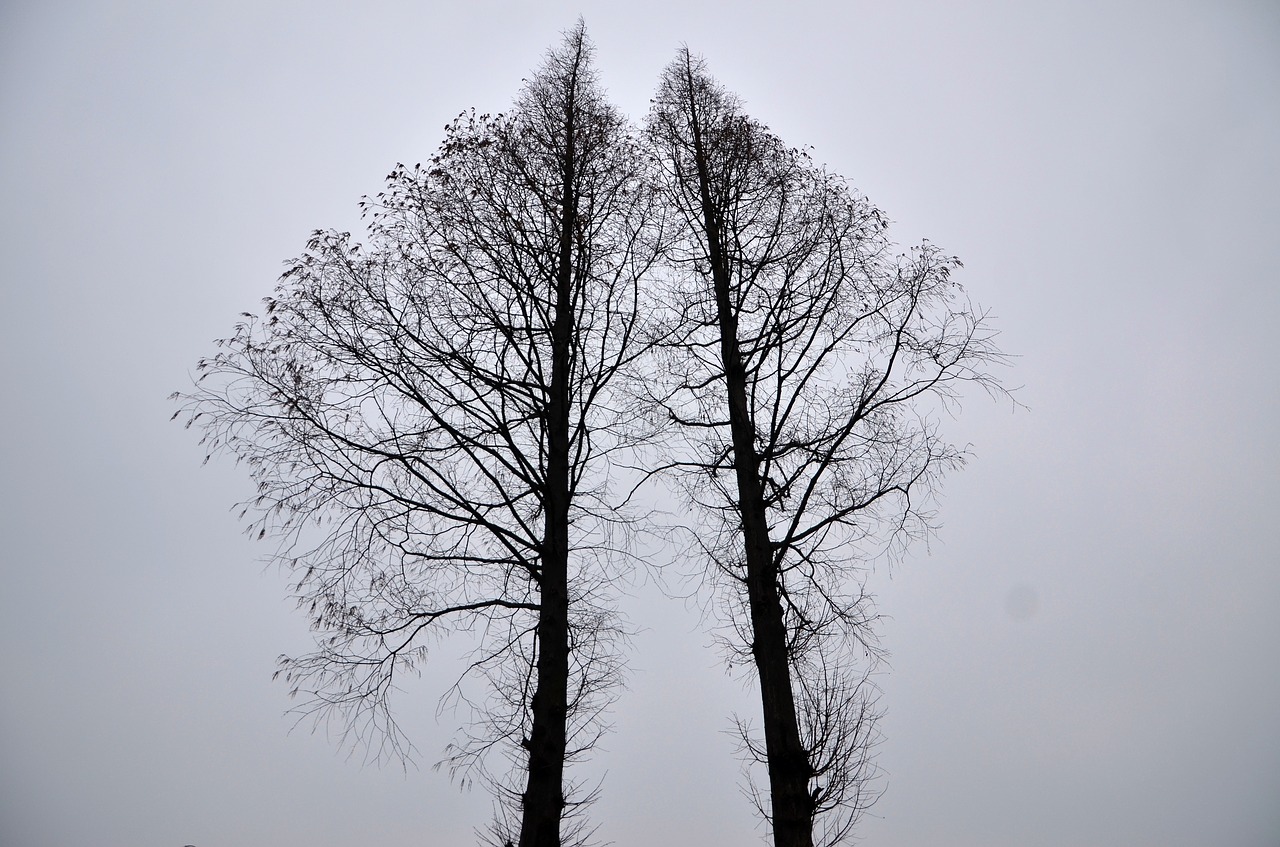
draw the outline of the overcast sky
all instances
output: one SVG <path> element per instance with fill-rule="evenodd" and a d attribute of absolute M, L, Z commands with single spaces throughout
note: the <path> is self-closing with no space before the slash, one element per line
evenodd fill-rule
<path fill-rule="evenodd" d="M 581 11 L 596 45 L 600 77 L 621 109 L 642 118 L 661 69 L 686 42 L 761 121 L 842 173 L 893 219 L 900 243 L 927 238 L 966 261 L 961 281 L 996 317 L 1025 412 L 974 395 L 946 430 L 976 455 L 944 488 L 941 536 L 874 578 L 892 665 L 882 685 L 884 797 L 859 831 L 875 847 L 1273 847 L 1280 842 L 1280 473 L 1280 366 L 1280 9 L 1272 2 L 675 3 L 445 2 L 8 2 L 0 6 L 0 404 L 0 842 L 17 847 L 318 847 L 470 844 L 490 805 L 431 768 L 464 716 L 436 712 L 435 699 L 451 681 L 450 647 L 399 703 L 422 764 L 407 771 L 346 758 L 325 734 L 292 731 L 284 685 L 270 681 L 276 655 L 308 645 L 305 622 L 228 509 L 250 489 L 242 469 L 204 457 L 166 400 L 243 311 L 254 309 L 314 227 L 358 228 L 357 198 L 378 191 L 393 164 L 429 158 L 448 119 L 467 107 L 498 112 Z M 619 846 L 751 844 L 760 831 L 740 793 L 730 714 L 755 715 L 753 693 L 724 675 L 694 612 L 640 584 L 625 607 L 636 626 L 629 682 L 590 774 L 606 773 L 597 834 Z"/>

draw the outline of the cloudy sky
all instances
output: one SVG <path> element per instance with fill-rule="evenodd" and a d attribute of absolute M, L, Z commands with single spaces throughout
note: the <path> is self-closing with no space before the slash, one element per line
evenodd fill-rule
<path fill-rule="evenodd" d="M 490 805 L 430 768 L 465 717 L 435 710 L 462 645 L 450 646 L 399 702 L 422 763 L 405 771 L 346 757 L 325 734 L 292 728 L 284 686 L 269 680 L 276 656 L 308 645 L 305 622 L 228 509 L 250 489 L 240 468 L 203 458 L 192 434 L 169 422 L 168 393 L 187 386 L 194 362 L 264 295 L 314 227 L 358 228 L 357 198 L 377 191 L 393 164 L 427 159 L 448 119 L 467 107 L 497 112 L 581 11 L 596 45 L 600 77 L 622 109 L 640 118 L 662 68 L 686 42 L 762 121 L 848 177 L 893 219 L 901 243 L 927 238 L 963 258 L 968 292 L 995 313 L 1023 411 L 975 395 L 946 427 L 975 457 L 944 489 L 941 536 L 873 577 L 892 666 L 883 678 L 885 794 L 859 832 L 876 847 L 1274 847 L 1280 839 L 1280 579 L 1277 555 L 1280 265 L 1280 11 L 1270 2 L 651 3 L 467 2 L 8 2 L 0 6 L 0 403 L 0 842 L 27 847 L 319 847 L 469 843 Z M 754 843 L 760 831 L 740 793 L 730 714 L 754 715 L 752 692 L 724 675 L 694 612 L 639 583 L 625 605 L 636 627 L 629 682 L 590 774 L 607 774 L 595 814 L 600 838 L 620 846 Z"/>

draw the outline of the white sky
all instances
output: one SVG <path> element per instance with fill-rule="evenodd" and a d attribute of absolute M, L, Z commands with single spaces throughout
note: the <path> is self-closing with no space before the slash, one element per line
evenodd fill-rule
<path fill-rule="evenodd" d="M 489 812 L 486 797 L 460 792 L 431 767 L 461 718 L 435 715 L 435 697 L 450 681 L 448 652 L 400 702 L 424 765 L 406 772 L 345 759 L 324 736 L 289 730 L 284 686 L 269 681 L 276 654 L 306 647 L 305 624 L 228 509 L 250 490 L 243 472 L 223 461 L 202 468 L 194 436 L 166 420 L 197 359 L 265 294 L 313 227 L 357 228 L 359 196 L 377 192 L 393 164 L 426 160 L 459 110 L 503 110 L 547 47 L 583 12 L 604 82 L 621 108 L 640 119 L 661 69 L 685 41 L 762 121 L 847 176 L 894 220 L 900 242 L 926 237 L 963 258 L 968 291 L 997 314 L 1025 413 L 974 396 L 948 430 L 977 456 L 944 490 L 942 537 L 875 579 L 893 669 L 884 678 L 886 795 L 860 831 L 876 847 L 1271 847 L 1280 842 L 1280 565 L 1273 538 L 1280 501 L 1280 371 L 1275 360 L 1280 270 L 1280 10 L 1271 2 L 679 3 L 381 3 L 156 3 L 9 2 L 0 7 L 0 337 L 5 365 L 0 374 L 0 843 L 30 847 L 265 847 L 468 843 Z M 626 606 L 636 625 L 630 682 L 592 773 L 609 772 L 593 819 L 617 846 L 751 843 L 758 831 L 739 789 L 729 713 L 755 714 L 751 692 L 724 676 L 694 613 L 640 585 Z"/>

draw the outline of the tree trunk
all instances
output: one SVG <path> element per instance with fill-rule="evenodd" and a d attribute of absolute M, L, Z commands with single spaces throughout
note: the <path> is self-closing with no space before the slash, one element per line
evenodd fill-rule
<path fill-rule="evenodd" d="M 533 721 L 529 743 L 528 782 L 523 798 L 522 822 L 519 847 L 560 847 L 564 803 L 563 782 L 567 744 L 569 640 L 568 603 L 569 504 L 571 499 L 569 466 L 570 376 L 574 316 L 572 290 L 574 279 L 573 249 L 577 215 L 575 125 L 577 64 L 568 82 L 564 126 L 565 140 L 561 198 L 561 215 L 556 273 L 554 281 L 556 306 L 551 336 L 552 370 L 547 413 L 548 445 L 544 535 L 540 589 L 541 605 L 538 632 L 537 684 L 531 707 Z M 581 42 L 577 58 L 581 60 Z"/>
<path fill-rule="evenodd" d="M 522 796 L 522 816 L 519 847 L 559 847 L 561 819 L 564 807 L 563 780 L 566 733 L 568 662 L 567 577 L 567 559 L 563 528 L 554 538 L 548 533 L 543 564 L 536 675 L 537 682 L 531 705 L 532 726 L 527 745 L 529 754 L 526 789 Z M 549 501 L 547 523 L 551 523 L 553 510 Z M 567 509 L 555 508 L 562 514 L 567 514 Z"/>
<path fill-rule="evenodd" d="M 718 211 L 714 204 L 696 104 L 691 97 L 690 112 L 705 231 L 719 322 L 721 356 L 725 375 L 740 513 L 745 546 L 749 608 L 753 635 L 752 651 L 760 683 L 772 822 L 775 847 L 812 847 L 814 802 L 807 786 L 813 770 L 801 740 L 787 654 L 787 638 L 763 495 L 753 417 L 747 399 L 746 375 L 737 338 L 737 319 L 731 303 L 731 275 Z M 690 75 L 689 90 L 692 94 L 695 86 Z"/>
<path fill-rule="evenodd" d="M 715 283 L 723 333 L 721 346 L 726 374 L 739 503 L 745 547 L 749 608 L 752 627 L 752 651 L 760 683 L 765 741 L 770 787 L 771 813 L 775 847 L 812 847 L 813 800 L 807 787 L 812 773 L 807 751 L 801 742 L 787 651 L 787 637 L 777 583 L 778 574 L 770 540 L 756 451 L 754 426 L 747 406 L 744 368 L 737 347 L 734 321 L 724 322 L 729 309 L 727 284 Z"/>

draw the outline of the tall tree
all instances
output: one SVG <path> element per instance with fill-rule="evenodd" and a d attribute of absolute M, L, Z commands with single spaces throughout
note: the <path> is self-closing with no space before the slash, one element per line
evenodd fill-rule
<path fill-rule="evenodd" d="M 197 390 L 179 397 L 213 451 L 228 452 L 247 464 L 257 485 L 250 531 L 282 538 L 279 555 L 297 574 L 295 589 L 319 636 L 314 654 L 282 660 L 281 671 L 319 717 L 337 713 L 356 738 L 403 749 L 389 701 L 398 674 L 423 662 L 434 637 L 448 630 L 477 630 L 482 638 L 470 666 L 491 684 L 472 736 L 451 751 L 450 764 L 486 775 L 486 752 L 502 746 L 513 767 L 506 779 L 490 779 L 502 801 L 492 838 L 526 847 L 556 847 L 571 833 L 574 801 L 565 766 L 591 748 L 601 729 L 597 719 L 619 671 L 612 643 L 618 628 L 608 587 L 619 565 L 617 531 L 626 527 L 607 486 L 612 455 L 627 444 L 626 419 L 610 384 L 634 356 L 639 284 L 654 256 L 643 237 L 650 200 L 634 138 L 598 86 L 581 21 L 526 84 L 508 115 L 464 114 L 449 126 L 438 154 L 425 166 L 395 168 L 383 193 L 365 202 L 371 236 L 362 248 L 345 233 L 318 232 L 284 275 L 262 318 L 247 315 L 217 355 L 200 363 Z"/>
<path fill-rule="evenodd" d="M 999 390 L 987 367 L 999 357 L 985 316 L 963 300 L 951 274 L 960 263 L 926 243 L 905 257 L 893 255 L 881 214 L 846 185 L 743 113 L 740 103 L 709 76 L 702 61 L 684 50 L 665 71 L 646 128 L 667 203 L 683 231 L 668 252 L 673 290 L 666 301 L 684 305 L 660 337 L 666 380 L 652 391 L 665 415 L 679 427 L 690 448 L 673 459 L 693 500 L 717 522 L 702 544 L 723 589 L 738 653 L 758 677 L 762 704 L 763 746 L 747 734 L 746 748 L 768 766 L 768 799 L 762 803 L 778 847 L 809 847 L 841 841 L 873 799 L 874 696 L 860 652 L 874 660 L 873 618 L 857 577 L 867 558 L 930 527 L 929 493 L 943 472 L 960 464 L 964 453 L 941 438 L 927 412 L 954 399 L 958 383 L 975 382 Z"/>

